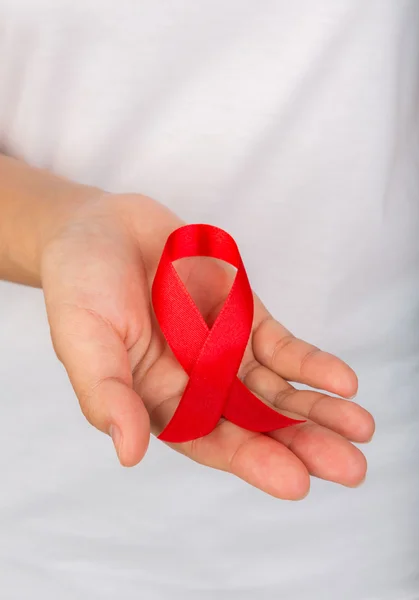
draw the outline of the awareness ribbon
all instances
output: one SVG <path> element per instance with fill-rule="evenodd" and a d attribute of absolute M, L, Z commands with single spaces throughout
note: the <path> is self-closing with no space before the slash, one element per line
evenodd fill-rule
<path fill-rule="evenodd" d="M 222 417 L 245 429 L 257 432 L 267 432 L 286 427 L 300 422 L 280 414 L 251 393 L 236 376 L 250 335 L 253 318 L 253 295 L 236 242 L 228 233 L 214 226 L 203 224 L 185 225 L 172 232 L 165 245 L 152 286 L 152 300 L 155 313 L 164 337 L 180 364 L 189 376 L 189 380 L 173 417 L 158 438 L 171 443 L 188 441 L 210 434 Z M 213 325 L 209 328 L 172 264 L 175 260 L 194 256 L 207 256 L 226 261 L 237 269 L 235 278 L 226 300 Z"/>

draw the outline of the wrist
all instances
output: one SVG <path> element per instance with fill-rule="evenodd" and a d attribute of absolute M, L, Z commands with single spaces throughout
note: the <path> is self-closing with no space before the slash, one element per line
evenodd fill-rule
<path fill-rule="evenodd" d="M 71 224 L 81 220 L 80 214 L 91 204 L 101 197 L 105 195 L 105 192 L 99 189 L 81 185 L 70 182 L 66 182 L 67 185 L 61 189 L 59 194 L 43 199 L 41 208 L 42 216 L 39 220 L 39 226 L 37 230 L 36 243 L 36 248 L 34 254 L 34 265 L 37 276 L 39 276 L 42 259 L 46 249 L 68 229 Z"/>
<path fill-rule="evenodd" d="M 96 195 L 104 193 L 100 190 L 68 181 L 43 170 L 30 167 L 24 163 L 4 156 L 0 157 L 0 278 L 19 283 L 40 287 L 40 267 L 44 249 L 51 240 L 80 206 Z"/>

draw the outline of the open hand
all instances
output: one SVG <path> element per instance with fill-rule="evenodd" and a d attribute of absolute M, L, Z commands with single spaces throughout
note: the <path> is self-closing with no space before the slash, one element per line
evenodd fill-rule
<path fill-rule="evenodd" d="M 151 199 L 138 195 L 101 195 L 78 207 L 43 250 L 42 281 L 54 348 L 67 371 L 83 412 L 91 424 L 112 436 L 120 462 L 127 467 L 137 464 L 146 452 L 150 432 L 159 433 L 171 418 L 187 382 L 187 376 L 176 360 L 161 333 L 150 303 L 150 289 L 160 256 L 168 235 L 183 223 L 167 209 Z M 307 420 L 303 424 L 265 434 L 254 434 L 223 419 L 209 436 L 171 446 L 199 463 L 230 472 L 270 494 L 283 499 L 300 499 L 309 492 L 309 474 L 348 486 L 357 486 L 366 475 L 365 457 L 351 442 L 367 442 L 374 433 L 374 421 L 370 414 L 354 402 L 315 391 L 297 391 L 288 381 L 299 382 L 349 399 L 358 391 L 356 374 L 342 361 L 295 337 L 271 315 L 255 295 L 255 313 L 252 334 L 238 375 L 249 389 L 283 413 Z M 195 258 L 181 260 L 176 268 L 208 323 L 213 322 L 228 293 L 234 275 L 228 267 L 212 259 Z"/>

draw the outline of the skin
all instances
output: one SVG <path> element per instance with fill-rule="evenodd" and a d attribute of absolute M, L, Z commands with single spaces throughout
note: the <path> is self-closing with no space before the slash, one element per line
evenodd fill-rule
<path fill-rule="evenodd" d="M 155 320 L 150 303 L 150 287 L 167 236 L 183 223 L 178 217 L 156 201 L 138 194 L 106 194 L 101 190 L 72 183 L 5 157 L 0 157 L 0 278 L 43 288 L 53 344 L 58 357 L 65 367 L 84 414 L 91 424 L 112 437 L 120 463 L 131 467 L 141 460 L 147 449 L 150 432 L 158 434 L 169 421 L 186 385 L 187 377 L 170 351 Z M 223 419 L 210 435 L 188 443 L 171 445 L 175 450 L 204 465 L 230 472 L 267 493 L 282 499 L 297 500 L 306 496 L 310 486 L 310 475 L 351 487 L 357 486 L 364 480 L 367 466 L 364 454 L 352 444 L 370 441 L 374 431 L 374 420 L 368 412 L 350 400 L 357 392 L 357 377 L 351 368 L 339 359 L 294 336 L 269 313 L 257 296 L 252 334 L 238 375 L 253 392 L 285 414 L 306 419 L 305 423 L 265 435 L 246 431 Z M 194 258 L 181 261 L 175 266 L 208 323 L 213 322 L 228 292 L 234 275 L 228 267 L 212 259 Z M 314 389 L 310 391 L 297 391 L 288 381 L 304 383 Z M 316 389 L 341 396 L 336 398 Z"/>

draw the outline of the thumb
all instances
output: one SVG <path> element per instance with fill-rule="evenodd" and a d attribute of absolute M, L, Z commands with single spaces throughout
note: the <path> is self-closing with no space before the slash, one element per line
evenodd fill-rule
<path fill-rule="evenodd" d="M 133 466 L 143 458 L 148 446 L 150 431 L 149 415 L 141 399 L 132 388 L 132 374 L 127 350 L 121 337 L 111 324 L 97 312 L 71 304 L 47 305 L 52 339 L 56 353 L 66 369 L 84 415 L 91 424 L 101 431 L 111 435 L 120 463 L 125 466 Z"/>

